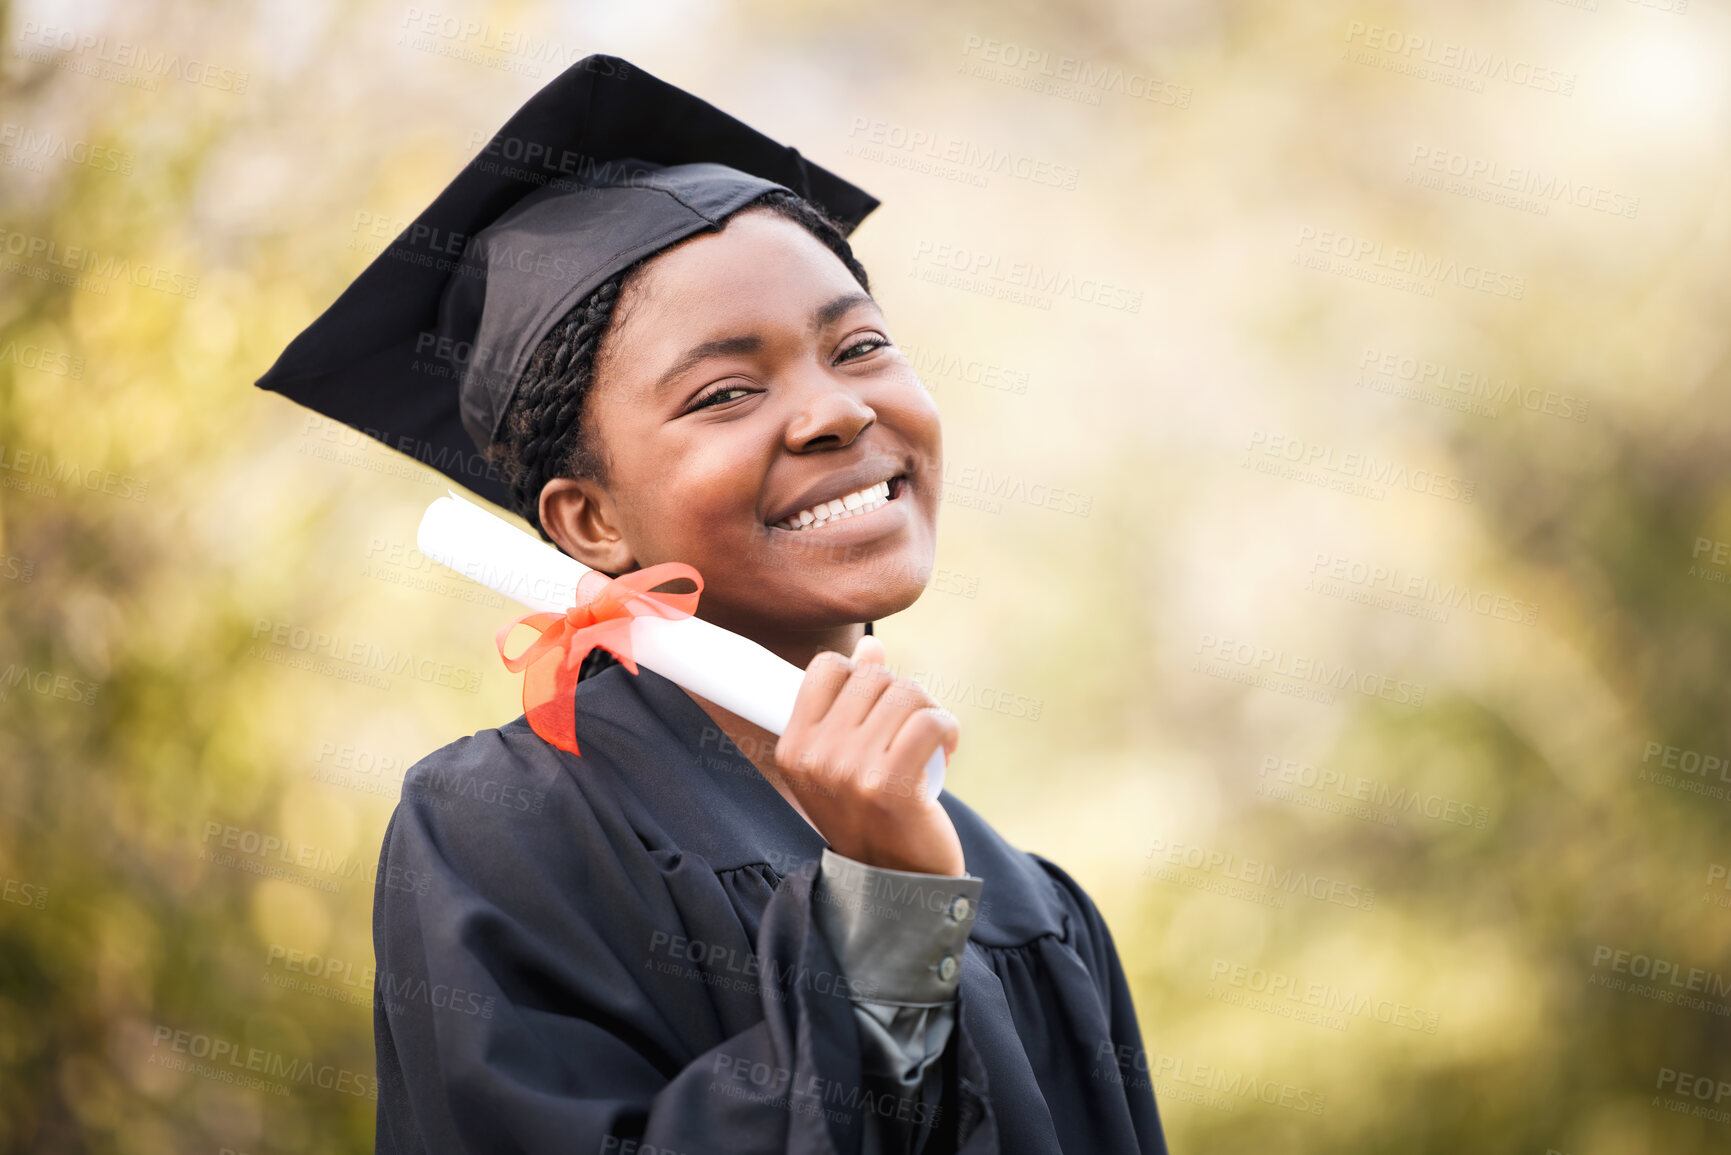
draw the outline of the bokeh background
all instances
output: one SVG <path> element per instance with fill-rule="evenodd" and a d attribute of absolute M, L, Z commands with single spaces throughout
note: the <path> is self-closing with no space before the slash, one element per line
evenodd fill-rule
<path fill-rule="evenodd" d="M 938 573 L 919 604 L 878 626 L 894 664 L 928 684 L 964 725 L 949 785 L 1015 842 L 1065 865 L 1100 902 L 1129 973 L 1173 1151 L 1686 1153 L 1731 1150 L 1731 739 L 1725 681 L 1731 670 L 1731 369 L 1731 26 L 1723 0 L 1481 0 L 1444 4 L 1096 0 L 1058 4 L 615 2 L 0 3 L 0 1064 L 0 1150 L 24 1152 L 316 1152 L 371 1149 L 370 911 L 376 854 L 405 769 L 431 750 L 521 712 L 491 635 L 516 610 L 415 553 L 414 524 L 445 484 L 429 470 L 250 384 L 531 93 L 573 59 L 606 50 L 703 97 L 876 193 L 885 204 L 854 236 L 893 328 L 944 413 L 947 463 Z M 172 1060 L 254 1046 L 330 1077 L 237 1086 Z M 467 673 L 427 680 L 318 656 L 320 635 L 336 650 L 431 659 Z"/>

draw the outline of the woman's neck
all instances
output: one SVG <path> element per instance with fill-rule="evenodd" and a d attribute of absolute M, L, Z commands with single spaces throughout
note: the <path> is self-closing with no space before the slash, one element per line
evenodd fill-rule
<path fill-rule="evenodd" d="M 717 608 L 717 616 L 706 615 L 700 605 L 697 616 L 755 642 L 803 672 L 820 652 L 831 650 L 847 655 L 853 652 L 859 640 L 865 633 L 865 623 L 861 622 L 821 629 L 783 630 L 764 628 L 761 622 L 744 620 Z"/>

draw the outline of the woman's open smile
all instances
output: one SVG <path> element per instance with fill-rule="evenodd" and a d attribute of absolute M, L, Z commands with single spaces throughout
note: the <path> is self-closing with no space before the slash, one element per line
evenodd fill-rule
<path fill-rule="evenodd" d="M 819 498 L 801 506 L 798 511 L 769 521 L 770 528 L 788 533 L 808 534 L 817 531 L 836 531 L 824 534 L 827 540 L 838 540 L 835 535 L 845 523 L 854 531 L 844 536 L 847 541 L 865 540 L 907 525 L 908 505 L 893 505 L 905 490 L 907 474 L 898 472 L 883 480 L 850 490 L 832 498 Z M 818 487 L 821 493 L 835 492 L 849 483 L 847 478 Z"/>

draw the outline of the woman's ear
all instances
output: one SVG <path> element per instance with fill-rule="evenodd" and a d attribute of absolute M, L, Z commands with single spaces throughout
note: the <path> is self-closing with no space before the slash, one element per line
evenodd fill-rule
<path fill-rule="evenodd" d="M 539 519 L 546 532 L 563 551 L 585 566 L 610 574 L 619 574 L 637 568 L 635 559 L 618 526 L 617 512 L 611 497 L 602 485 L 592 479 L 552 478 L 543 486 L 539 501 Z"/>

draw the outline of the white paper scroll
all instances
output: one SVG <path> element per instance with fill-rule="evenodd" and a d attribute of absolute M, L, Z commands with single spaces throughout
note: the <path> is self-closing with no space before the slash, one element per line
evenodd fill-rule
<path fill-rule="evenodd" d="M 804 672 L 757 643 L 695 617 L 673 620 L 644 616 L 631 619 L 632 658 L 684 688 L 780 736 L 786 728 Z M 417 545 L 423 555 L 534 611 L 562 613 L 574 604 L 576 587 L 587 567 L 454 493 L 431 503 L 420 524 Z M 934 798 L 942 789 L 945 771 L 944 753 L 940 745 L 926 765 L 928 791 Z"/>

